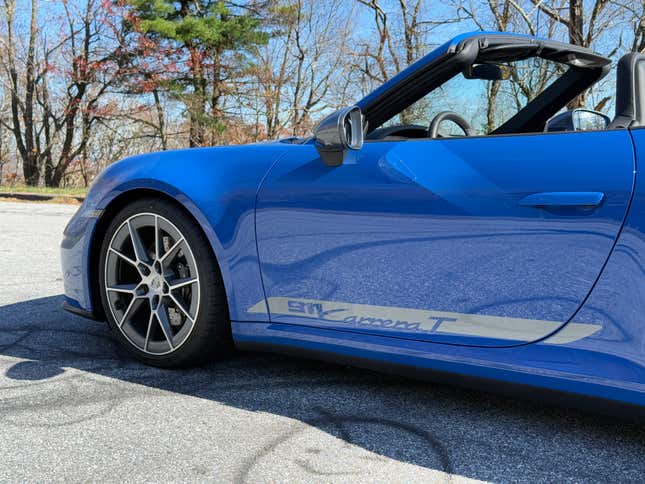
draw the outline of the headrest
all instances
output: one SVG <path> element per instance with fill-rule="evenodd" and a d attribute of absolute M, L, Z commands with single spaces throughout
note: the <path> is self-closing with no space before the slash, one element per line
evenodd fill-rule
<path fill-rule="evenodd" d="M 645 55 L 637 53 L 628 53 L 619 60 L 617 67 L 616 116 L 610 124 L 608 128 L 626 128 L 632 126 L 638 126 L 645 125 Z"/>

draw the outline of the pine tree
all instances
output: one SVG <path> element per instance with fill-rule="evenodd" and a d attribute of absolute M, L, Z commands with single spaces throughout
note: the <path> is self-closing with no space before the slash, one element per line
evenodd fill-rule
<path fill-rule="evenodd" d="M 224 128 L 221 106 L 223 98 L 248 63 L 247 55 L 254 46 L 265 44 L 268 40 L 268 35 L 264 30 L 259 12 L 253 9 L 251 4 L 244 6 L 223 1 L 191 0 L 128 0 L 126 4 L 130 13 L 125 18 L 131 31 L 141 36 L 138 43 L 144 58 L 137 61 L 139 67 L 149 69 L 151 63 L 163 64 L 163 74 L 154 77 L 155 89 L 160 87 L 184 103 L 189 121 L 190 131 L 190 146 L 202 146 L 217 140 L 217 136 Z"/>

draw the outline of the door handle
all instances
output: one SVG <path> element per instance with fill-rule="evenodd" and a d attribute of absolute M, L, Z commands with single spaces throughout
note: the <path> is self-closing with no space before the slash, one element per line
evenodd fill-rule
<path fill-rule="evenodd" d="M 520 206 L 535 207 L 574 207 L 579 206 L 590 207 L 597 207 L 604 201 L 604 192 L 542 192 L 529 195 L 523 198 L 518 202 Z"/>

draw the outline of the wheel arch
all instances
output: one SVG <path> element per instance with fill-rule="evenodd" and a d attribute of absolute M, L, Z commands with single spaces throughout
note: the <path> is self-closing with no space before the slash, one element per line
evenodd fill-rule
<path fill-rule="evenodd" d="M 134 201 L 146 198 L 158 198 L 171 203 L 183 211 L 186 215 L 199 229 L 208 241 L 223 279 L 227 298 L 227 303 L 230 310 L 231 304 L 229 297 L 229 277 L 225 272 L 219 256 L 220 248 L 216 235 L 199 209 L 186 198 L 183 202 L 177 197 L 159 189 L 139 187 L 141 188 L 133 188 L 118 194 L 106 204 L 95 226 L 90 240 L 88 254 L 89 286 L 94 318 L 105 320 L 105 311 L 100 294 L 99 275 L 99 261 L 102 243 L 111 222 L 119 211 Z"/>

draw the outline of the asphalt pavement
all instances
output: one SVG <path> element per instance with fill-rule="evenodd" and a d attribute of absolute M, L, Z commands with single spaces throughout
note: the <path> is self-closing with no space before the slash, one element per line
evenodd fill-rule
<path fill-rule="evenodd" d="M 645 425 L 563 408 L 312 361 L 272 355 L 241 353 L 230 360 L 191 370 L 173 371 L 146 367 L 131 359 L 116 345 L 104 323 L 88 321 L 62 311 L 62 279 L 59 268 L 58 247 L 64 225 L 77 207 L 64 205 L 0 202 L 0 481 L 41 482 L 171 482 L 465 482 L 471 480 L 502 482 L 645 482 Z"/>

